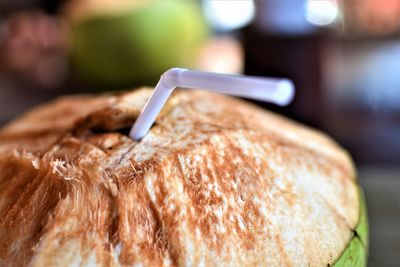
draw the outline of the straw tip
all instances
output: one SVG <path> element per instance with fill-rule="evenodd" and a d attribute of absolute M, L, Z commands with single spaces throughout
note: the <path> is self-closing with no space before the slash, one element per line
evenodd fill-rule
<path fill-rule="evenodd" d="M 285 106 L 291 103 L 293 99 L 295 94 L 294 85 L 292 81 L 288 79 L 281 79 L 277 85 L 276 103 L 279 105 L 284 106 Z"/>

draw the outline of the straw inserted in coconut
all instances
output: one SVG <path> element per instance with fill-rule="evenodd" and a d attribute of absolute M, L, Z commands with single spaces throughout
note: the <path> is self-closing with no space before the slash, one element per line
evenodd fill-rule
<path fill-rule="evenodd" d="M 162 108 L 173 91 L 176 87 L 192 89 L 199 89 L 208 91 L 236 96 L 273 103 L 281 106 L 288 105 L 292 100 L 294 96 L 294 85 L 289 79 L 277 78 L 265 78 L 223 74 L 195 71 L 179 68 L 172 68 L 165 72 L 161 77 L 155 88 L 153 93 L 145 105 L 130 131 L 130 137 L 136 140 L 140 139 L 145 136 L 151 127 Z"/>

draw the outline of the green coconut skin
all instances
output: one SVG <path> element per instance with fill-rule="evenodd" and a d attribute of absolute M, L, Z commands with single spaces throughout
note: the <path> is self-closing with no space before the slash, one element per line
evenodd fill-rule
<path fill-rule="evenodd" d="M 367 266 L 368 248 L 368 219 L 367 212 L 364 195 L 360 187 L 359 192 L 360 215 L 358 224 L 354 231 L 354 235 L 349 244 L 342 254 L 338 259 L 333 265 L 335 267 L 362 267 Z"/>
<path fill-rule="evenodd" d="M 80 79 L 103 89 L 121 88 L 121 86 L 128 86 L 148 84 L 155 85 L 162 73 L 172 67 L 189 67 L 193 66 L 199 48 L 206 39 L 208 31 L 204 20 L 201 15 L 199 6 L 193 1 L 156 1 L 134 10 L 124 10 L 117 14 L 102 14 L 92 15 L 80 22 L 72 25 L 71 34 L 72 41 L 71 62 L 72 70 Z"/>

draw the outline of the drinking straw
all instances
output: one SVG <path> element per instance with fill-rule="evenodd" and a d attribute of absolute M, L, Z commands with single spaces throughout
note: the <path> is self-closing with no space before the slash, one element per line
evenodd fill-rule
<path fill-rule="evenodd" d="M 289 104 L 292 100 L 294 96 L 294 88 L 293 84 L 290 80 L 282 78 L 267 78 L 251 77 L 239 75 L 233 75 L 213 73 L 189 70 L 181 68 L 171 68 L 162 75 L 153 92 L 134 124 L 129 134 L 131 138 L 138 140 L 145 136 L 151 127 L 160 111 L 173 91 L 176 87 L 192 89 L 199 89 L 208 91 L 236 96 L 273 103 L 282 106 Z"/>

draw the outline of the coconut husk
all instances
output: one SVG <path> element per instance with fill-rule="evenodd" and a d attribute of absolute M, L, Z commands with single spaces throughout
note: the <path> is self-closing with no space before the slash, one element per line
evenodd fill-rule
<path fill-rule="evenodd" d="M 177 91 L 167 104 L 149 133 L 141 141 L 133 141 L 126 134 L 152 91 L 148 88 L 116 95 L 78 96 L 63 98 L 29 112 L 5 127 L 0 133 L 0 266 L 133 266 L 325 266 L 333 264 L 350 242 L 359 219 L 360 204 L 354 167 L 347 153 L 326 135 L 237 99 L 199 91 Z"/>

